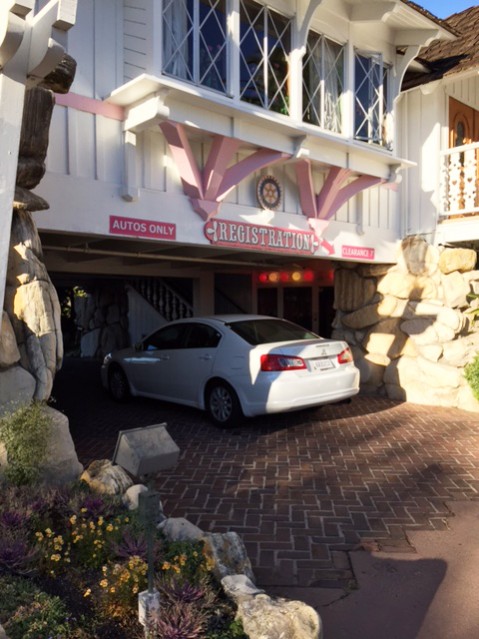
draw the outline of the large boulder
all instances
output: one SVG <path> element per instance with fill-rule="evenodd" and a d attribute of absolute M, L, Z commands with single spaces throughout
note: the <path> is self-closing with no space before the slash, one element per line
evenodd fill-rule
<path fill-rule="evenodd" d="M 439 254 L 437 248 L 427 243 L 422 237 L 412 236 L 403 240 L 398 260 L 399 266 L 405 271 L 415 275 L 433 275 L 438 269 Z"/>
<path fill-rule="evenodd" d="M 400 319 L 391 318 L 382 320 L 373 326 L 362 341 L 363 348 L 370 353 L 376 353 L 385 355 L 391 359 L 394 359 L 402 355 L 407 341 L 407 335 L 401 329 Z"/>
<path fill-rule="evenodd" d="M 365 278 L 361 277 L 354 272 L 348 269 L 338 269 L 335 274 L 335 293 L 334 308 L 339 310 L 351 312 L 358 309 L 371 302 L 375 294 L 376 285 L 374 278 Z"/>
<path fill-rule="evenodd" d="M 199 528 L 184 518 L 168 518 L 159 525 L 159 528 L 168 540 L 173 541 L 190 541 L 192 542 L 201 540 L 204 536 L 204 532 Z"/>
<path fill-rule="evenodd" d="M 46 457 L 40 475 L 40 480 L 50 485 L 63 485 L 78 480 L 83 470 L 83 465 L 79 462 L 69 428 L 68 418 L 62 413 L 50 407 L 46 406 L 44 409 L 51 421 L 51 434 Z"/>
<path fill-rule="evenodd" d="M 20 359 L 20 353 L 17 344 L 14 331 L 10 320 L 6 312 L 4 310 L 2 313 L 0 337 L 0 369 L 16 364 Z"/>
<path fill-rule="evenodd" d="M 49 486 L 62 486 L 78 480 L 83 469 L 78 459 L 70 432 L 68 418 L 60 412 L 46 405 L 41 408 L 49 419 L 50 425 L 46 455 L 41 464 L 38 481 Z M 4 444 L 0 442 L 0 465 L 3 469 L 8 466 L 8 458 Z"/>
<path fill-rule="evenodd" d="M 20 365 L 17 365 L 0 371 L 0 417 L 7 412 L 11 411 L 15 406 L 29 404 L 32 400 L 34 396 L 36 387 L 36 380 L 31 374 Z"/>
<path fill-rule="evenodd" d="M 455 271 L 449 274 L 443 275 L 442 280 L 442 286 L 444 294 L 444 300 L 447 307 L 454 308 L 463 308 L 467 306 L 467 297 L 470 292 L 470 287 L 469 285 L 458 271 Z"/>
<path fill-rule="evenodd" d="M 12 321 L 12 326 L 21 357 L 21 366 L 32 374 L 36 381 L 35 399 L 44 400 L 49 398 L 52 390 L 54 375 L 61 366 L 63 355 L 63 344 L 61 330 L 61 312 L 58 297 L 44 266 L 38 233 L 29 211 L 15 211 L 13 216 L 10 254 L 7 272 L 5 298 L 5 308 Z"/>
<path fill-rule="evenodd" d="M 254 576 L 251 564 L 244 545 L 240 536 L 235 532 L 231 531 L 226 533 L 205 533 L 204 537 L 205 547 L 205 554 L 211 559 L 213 566 L 213 571 L 218 580 L 228 575 L 239 574 L 245 574 L 250 580 L 254 582 Z"/>
<path fill-rule="evenodd" d="M 228 595 L 237 604 L 237 616 L 241 621 L 245 632 L 250 639 L 321 639 L 323 635 L 321 619 L 314 609 L 303 602 L 270 597 L 265 592 L 257 588 L 245 575 L 231 575 L 222 579 L 223 588 Z"/>
<path fill-rule="evenodd" d="M 121 466 L 112 464 L 110 460 L 103 459 L 91 462 L 81 475 L 80 479 L 88 484 L 93 492 L 104 494 L 117 495 L 125 493 L 126 490 L 132 486 L 134 482 Z"/>
<path fill-rule="evenodd" d="M 457 271 L 462 273 L 471 271 L 475 268 L 477 260 L 477 252 L 471 249 L 457 248 L 445 248 L 440 255 L 439 260 L 439 267 L 442 273 L 447 274 Z"/>

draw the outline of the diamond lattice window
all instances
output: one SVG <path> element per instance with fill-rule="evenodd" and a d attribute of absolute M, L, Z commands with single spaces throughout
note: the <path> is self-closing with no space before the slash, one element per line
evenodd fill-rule
<path fill-rule="evenodd" d="M 227 89 L 227 75 L 226 0 L 165 0 L 163 10 L 163 73 L 225 93 Z"/>
<path fill-rule="evenodd" d="M 366 142 L 379 144 L 385 146 L 390 147 L 389 114 L 389 93 L 388 88 L 390 72 L 388 67 L 383 64 L 382 56 L 378 54 L 369 56 L 356 53 L 355 58 L 355 138 Z"/>
<path fill-rule="evenodd" d="M 241 86 L 240 95 L 241 99 L 270 110 L 289 115 L 289 59 L 291 48 L 291 20 L 263 6 L 249 0 L 240 0 L 240 79 Z"/>
<path fill-rule="evenodd" d="M 344 88 L 344 47 L 317 33 L 310 32 L 308 37 L 306 53 L 303 59 L 303 120 L 321 127 L 327 130 L 340 133 L 342 128 L 341 107 L 341 101 Z"/>

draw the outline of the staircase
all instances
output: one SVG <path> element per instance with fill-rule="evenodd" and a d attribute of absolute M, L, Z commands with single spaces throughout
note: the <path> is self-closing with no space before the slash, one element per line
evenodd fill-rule
<path fill-rule="evenodd" d="M 138 278 L 128 281 L 126 286 L 129 304 L 128 317 L 130 340 L 132 345 L 167 322 L 193 316 L 193 305 L 160 278 Z"/>

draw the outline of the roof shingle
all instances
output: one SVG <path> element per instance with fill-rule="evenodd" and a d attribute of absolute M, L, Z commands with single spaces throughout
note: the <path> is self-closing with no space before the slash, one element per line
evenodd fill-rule
<path fill-rule="evenodd" d="M 420 52 L 416 60 L 424 65 L 426 70 L 422 73 L 408 73 L 403 84 L 403 89 L 408 89 L 448 76 L 466 71 L 479 65 L 479 5 L 452 15 L 443 21 L 443 25 L 451 28 L 458 36 L 456 40 L 452 41 L 436 40 L 427 48 Z"/>

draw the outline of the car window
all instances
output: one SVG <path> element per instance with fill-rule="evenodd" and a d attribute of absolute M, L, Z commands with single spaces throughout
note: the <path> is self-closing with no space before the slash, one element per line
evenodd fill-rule
<path fill-rule="evenodd" d="M 186 340 L 185 348 L 216 348 L 222 335 L 213 327 L 203 324 L 191 324 L 189 333 Z"/>
<path fill-rule="evenodd" d="M 289 341 L 315 339 L 320 338 L 316 334 L 295 324 L 279 319 L 258 319 L 254 320 L 248 320 L 231 323 L 230 328 L 237 334 L 250 344 L 255 345 L 280 341 Z"/>
<path fill-rule="evenodd" d="M 167 326 L 155 332 L 144 340 L 143 345 L 144 350 L 153 350 L 176 349 L 184 347 L 187 325 L 183 324 L 179 324 L 177 325 Z"/>

